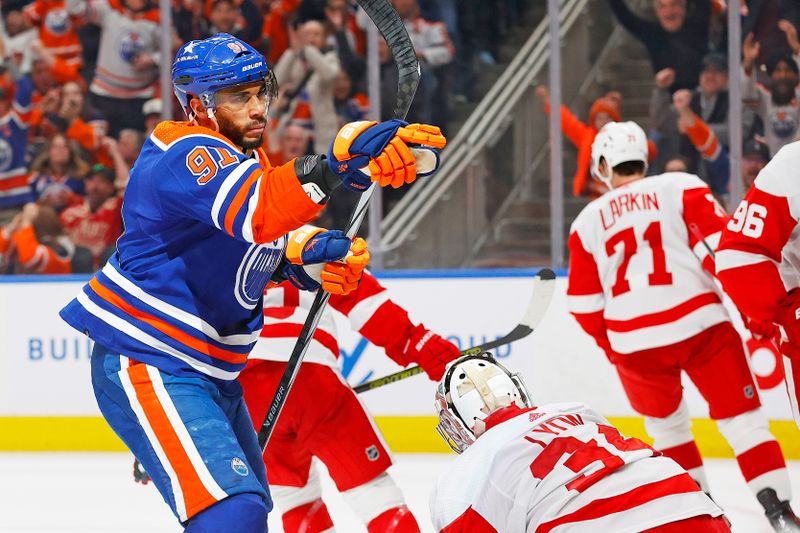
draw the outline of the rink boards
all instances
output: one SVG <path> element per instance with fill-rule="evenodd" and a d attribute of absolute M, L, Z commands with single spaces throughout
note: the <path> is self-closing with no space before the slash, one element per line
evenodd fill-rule
<path fill-rule="evenodd" d="M 124 445 L 113 435 L 99 415 L 89 381 L 90 341 L 61 322 L 57 311 L 79 291 L 85 277 L 0 277 L 0 450 L 124 450 Z M 523 375 L 537 402 L 583 401 L 610 418 L 624 433 L 644 437 L 643 422 L 630 407 L 611 364 L 565 309 L 566 278 L 559 276 L 554 302 L 540 326 L 529 337 L 497 351 L 498 357 Z M 452 340 L 463 349 L 506 334 L 519 320 L 531 294 L 533 270 L 390 272 L 378 276 L 397 302 L 409 310 L 411 317 Z M 433 403 L 434 384 L 421 375 L 359 396 L 374 415 L 393 450 L 405 452 L 435 452 L 448 450 L 434 430 Z M 800 433 L 792 421 L 783 386 L 781 365 L 773 352 L 763 347 L 752 351 L 751 364 L 759 386 L 765 411 L 788 458 L 800 459 Z M 399 369 L 379 350 L 350 329 L 343 318 L 338 327 L 344 375 L 354 385 Z M 695 388 L 687 381 L 686 394 L 697 437 L 705 456 L 726 457 L 733 456 L 708 417 L 708 410 Z"/>

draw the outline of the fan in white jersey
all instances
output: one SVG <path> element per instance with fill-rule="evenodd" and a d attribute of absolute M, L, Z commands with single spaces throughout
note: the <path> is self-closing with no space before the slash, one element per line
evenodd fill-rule
<path fill-rule="evenodd" d="M 638 439 L 624 437 L 602 416 L 584 404 L 570 403 L 535 405 L 521 378 L 498 363 L 488 351 L 479 355 L 465 356 L 451 364 L 437 388 L 436 405 L 440 421 L 437 428 L 444 439 L 460 455 L 438 479 L 430 499 L 431 515 L 436 530 L 443 533 L 498 533 L 597 532 L 601 531 L 666 533 L 691 531 L 697 533 L 730 531 L 722 511 L 678 464 Z"/>
<path fill-rule="evenodd" d="M 646 428 L 656 448 L 685 468 L 705 491 L 709 491 L 702 460 L 692 434 L 688 410 L 683 399 L 681 374 L 685 371 L 709 404 L 709 414 L 734 451 L 743 475 L 777 531 L 793 531 L 794 517 L 789 506 L 791 487 L 780 447 L 769 431 L 741 339 L 731 323 L 714 278 L 714 253 L 726 216 L 703 181 L 691 174 L 672 172 L 646 178 L 647 145 L 644 132 L 633 122 L 608 124 L 598 133 L 593 146 L 592 173 L 612 190 L 589 204 L 573 222 L 569 239 L 570 257 L 568 307 L 583 329 L 595 339 L 617 371 L 632 407 L 645 417 Z"/>

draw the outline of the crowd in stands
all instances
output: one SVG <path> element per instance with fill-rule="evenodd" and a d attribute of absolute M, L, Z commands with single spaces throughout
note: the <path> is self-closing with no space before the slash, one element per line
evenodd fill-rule
<path fill-rule="evenodd" d="M 742 179 L 746 191 L 760 170 L 783 145 L 800 139 L 800 86 L 798 82 L 800 3 L 794 0 L 741 0 L 742 43 L 741 72 L 729 75 L 727 51 L 727 20 L 726 3 L 720 0 L 651 0 L 652 17 L 638 13 L 642 3 L 633 0 L 606 0 L 619 24 L 645 47 L 654 74 L 650 95 L 649 131 L 650 145 L 650 173 L 669 171 L 689 171 L 704 179 L 721 202 L 725 205 L 730 192 L 729 157 L 729 82 L 740 83 L 743 105 L 741 120 L 744 135 L 743 144 Z M 564 133 L 578 148 L 577 172 L 573 179 L 574 196 L 595 197 L 603 193 L 602 186 L 589 176 L 589 156 L 591 143 L 600 127 L 610 120 L 624 120 L 621 94 L 614 90 L 595 101 L 588 113 L 588 123 L 583 123 L 565 106 L 561 110 Z M 542 86 L 535 92 L 550 113 L 547 89 Z"/>
<path fill-rule="evenodd" d="M 0 274 L 90 272 L 102 265 L 122 231 L 120 200 L 140 147 L 162 116 L 159 81 L 161 58 L 161 35 L 158 5 L 154 0 L 4 0 L 0 6 L 0 220 Z M 728 72 L 726 6 L 722 0 L 653 0 L 650 17 L 635 0 L 606 0 L 618 23 L 645 47 L 653 73 L 649 112 L 650 173 L 681 169 L 700 175 L 724 204 L 729 194 L 729 82 L 740 83 L 744 109 L 741 119 L 744 133 L 742 172 L 746 187 L 781 146 L 800 138 L 800 67 L 800 3 L 795 0 L 742 0 L 742 72 Z M 263 51 L 280 83 L 279 98 L 270 106 L 270 126 L 263 145 L 274 165 L 307 153 L 326 152 L 329 141 L 343 123 L 366 118 L 369 106 L 366 94 L 366 15 L 353 0 L 173 0 L 172 49 L 177 50 L 184 42 L 222 32 L 232 33 Z M 421 63 L 422 80 L 407 120 L 447 126 L 452 102 L 474 100 L 476 68 L 496 61 L 503 31 L 522 4 L 517 0 L 391 0 L 406 25 Z M 564 133 L 579 151 L 573 183 L 574 196 L 597 197 L 604 190 L 589 174 L 591 145 L 596 133 L 608 121 L 626 119 L 622 94 L 612 90 L 595 101 L 583 119 L 564 106 L 560 109 Z M 397 71 L 387 44 L 380 40 L 381 117 L 390 119 L 396 95 Z M 355 198 L 344 191 L 329 211 L 327 223 L 343 227 Z M 548 90 L 539 86 L 535 94 L 550 113 Z M 399 193 L 388 191 L 387 203 L 395 202 Z"/>
<path fill-rule="evenodd" d="M 159 82 L 159 65 L 172 59 L 161 57 L 160 9 L 156 0 L 3 0 L 0 24 L 0 274 L 51 274 L 92 272 L 104 263 L 122 232 L 121 199 L 132 167 L 146 138 L 162 117 Z M 280 96 L 270 107 L 271 127 L 263 145 L 274 165 L 307 153 L 326 153 L 328 144 L 343 123 L 366 118 L 369 106 L 366 94 L 366 30 L 369 19 L 353 0 L 172 0 L 172 52 L 188 41 L 227 31 L 264 52 L 280 83 Z M 447 126 L 451 102 L 474 100 L 473 83 L 478 64 L 496 62 L 502 32 L 521 7 L 519 0 L 392 0 L 408 29 L 422 68 L 422 83 L 407 120 Z M 392 117 L 398 75 L 389 48 L 381 42 L 382 118 Z M 341 201 L 331 223 L 343 225 L 349 214 L 346 201 Z"/>

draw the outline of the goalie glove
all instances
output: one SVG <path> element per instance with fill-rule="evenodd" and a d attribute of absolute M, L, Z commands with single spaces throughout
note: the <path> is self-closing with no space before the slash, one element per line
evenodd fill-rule
<path fill-rule="evenodd" d="M 393 346 L 386 349 L 387 355 L 401 366 L 405 366 L 411 363 L 415 363 L 421 367 L 431 380 L 438 381 L 443 376 L 446 365 L 460 356 L 460 350 L 453 344 L 420 324 L 409 329 L 406 337 Z"/>
<path fill-rule="evenodd" d="M 439 167 L 439 152 L 446 144 L 446 140 L 438 127 L 422 124 L 409 124 L 400 120 L 395 119 L 379 123 L 366 121 L 348 123 L 342 127 L 330 147 L 327 162 L 333 172 L 340 177 L 344 186 L 355 192 L 361 192 L 367 189 L 374 180 L 381 186 L 391 186 L 396 189 L 404 184 L 413 182 L 417 176 L 426 176 L 434 173 Z"/>
<path fill-rule="evenodd" d="M 350 239 L 342 231 L 336 230 L 329 231 L 319 228 L 303 228 L 294 232 L 290 236 L 284 263 L 279 275 L 288 280 L 294 285 L 302 290 L 315 291 L 321 287 L 329 293 L 339 295 L 347 294 L 356 288 L 370 257 L 366 242 L 360 238 Z"/>

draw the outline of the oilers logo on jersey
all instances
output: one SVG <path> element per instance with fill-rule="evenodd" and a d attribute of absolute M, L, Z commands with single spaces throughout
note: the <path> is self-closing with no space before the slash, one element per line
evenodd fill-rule
<path fill-rule="evenodd" d="M 13 151 L 11 145 L 4 139 L 0 137 L 0 172 L 6 171 L 11 167 L 13 160 Z"/>
<path fill-rule="evenodd" d="M 134 31 L 135 32 L 124 33 L 118 38 L 117 47 L 121 58 L 128 63 L 132 63 L 136 57 L 144 50 L 145 46 L 142 35 Z"/>
<path fill-rule="evenodd" d="M 283 255 L 286 244 L 286 236 L 265 245 L 252 245 L 245 255 L 240 265 L 234 289 L 236 299 L 244 309 L 253 309 L 260 301 L 271 275 L 277 267 Z"/>
<path fill-rule="evenodd" d="M 56 36 L 65 36 L 72 28 L 69 15 L 65 9 L 56 9 L 47 13 L 44 20 L 44 25 L 50 33 Z"/>

